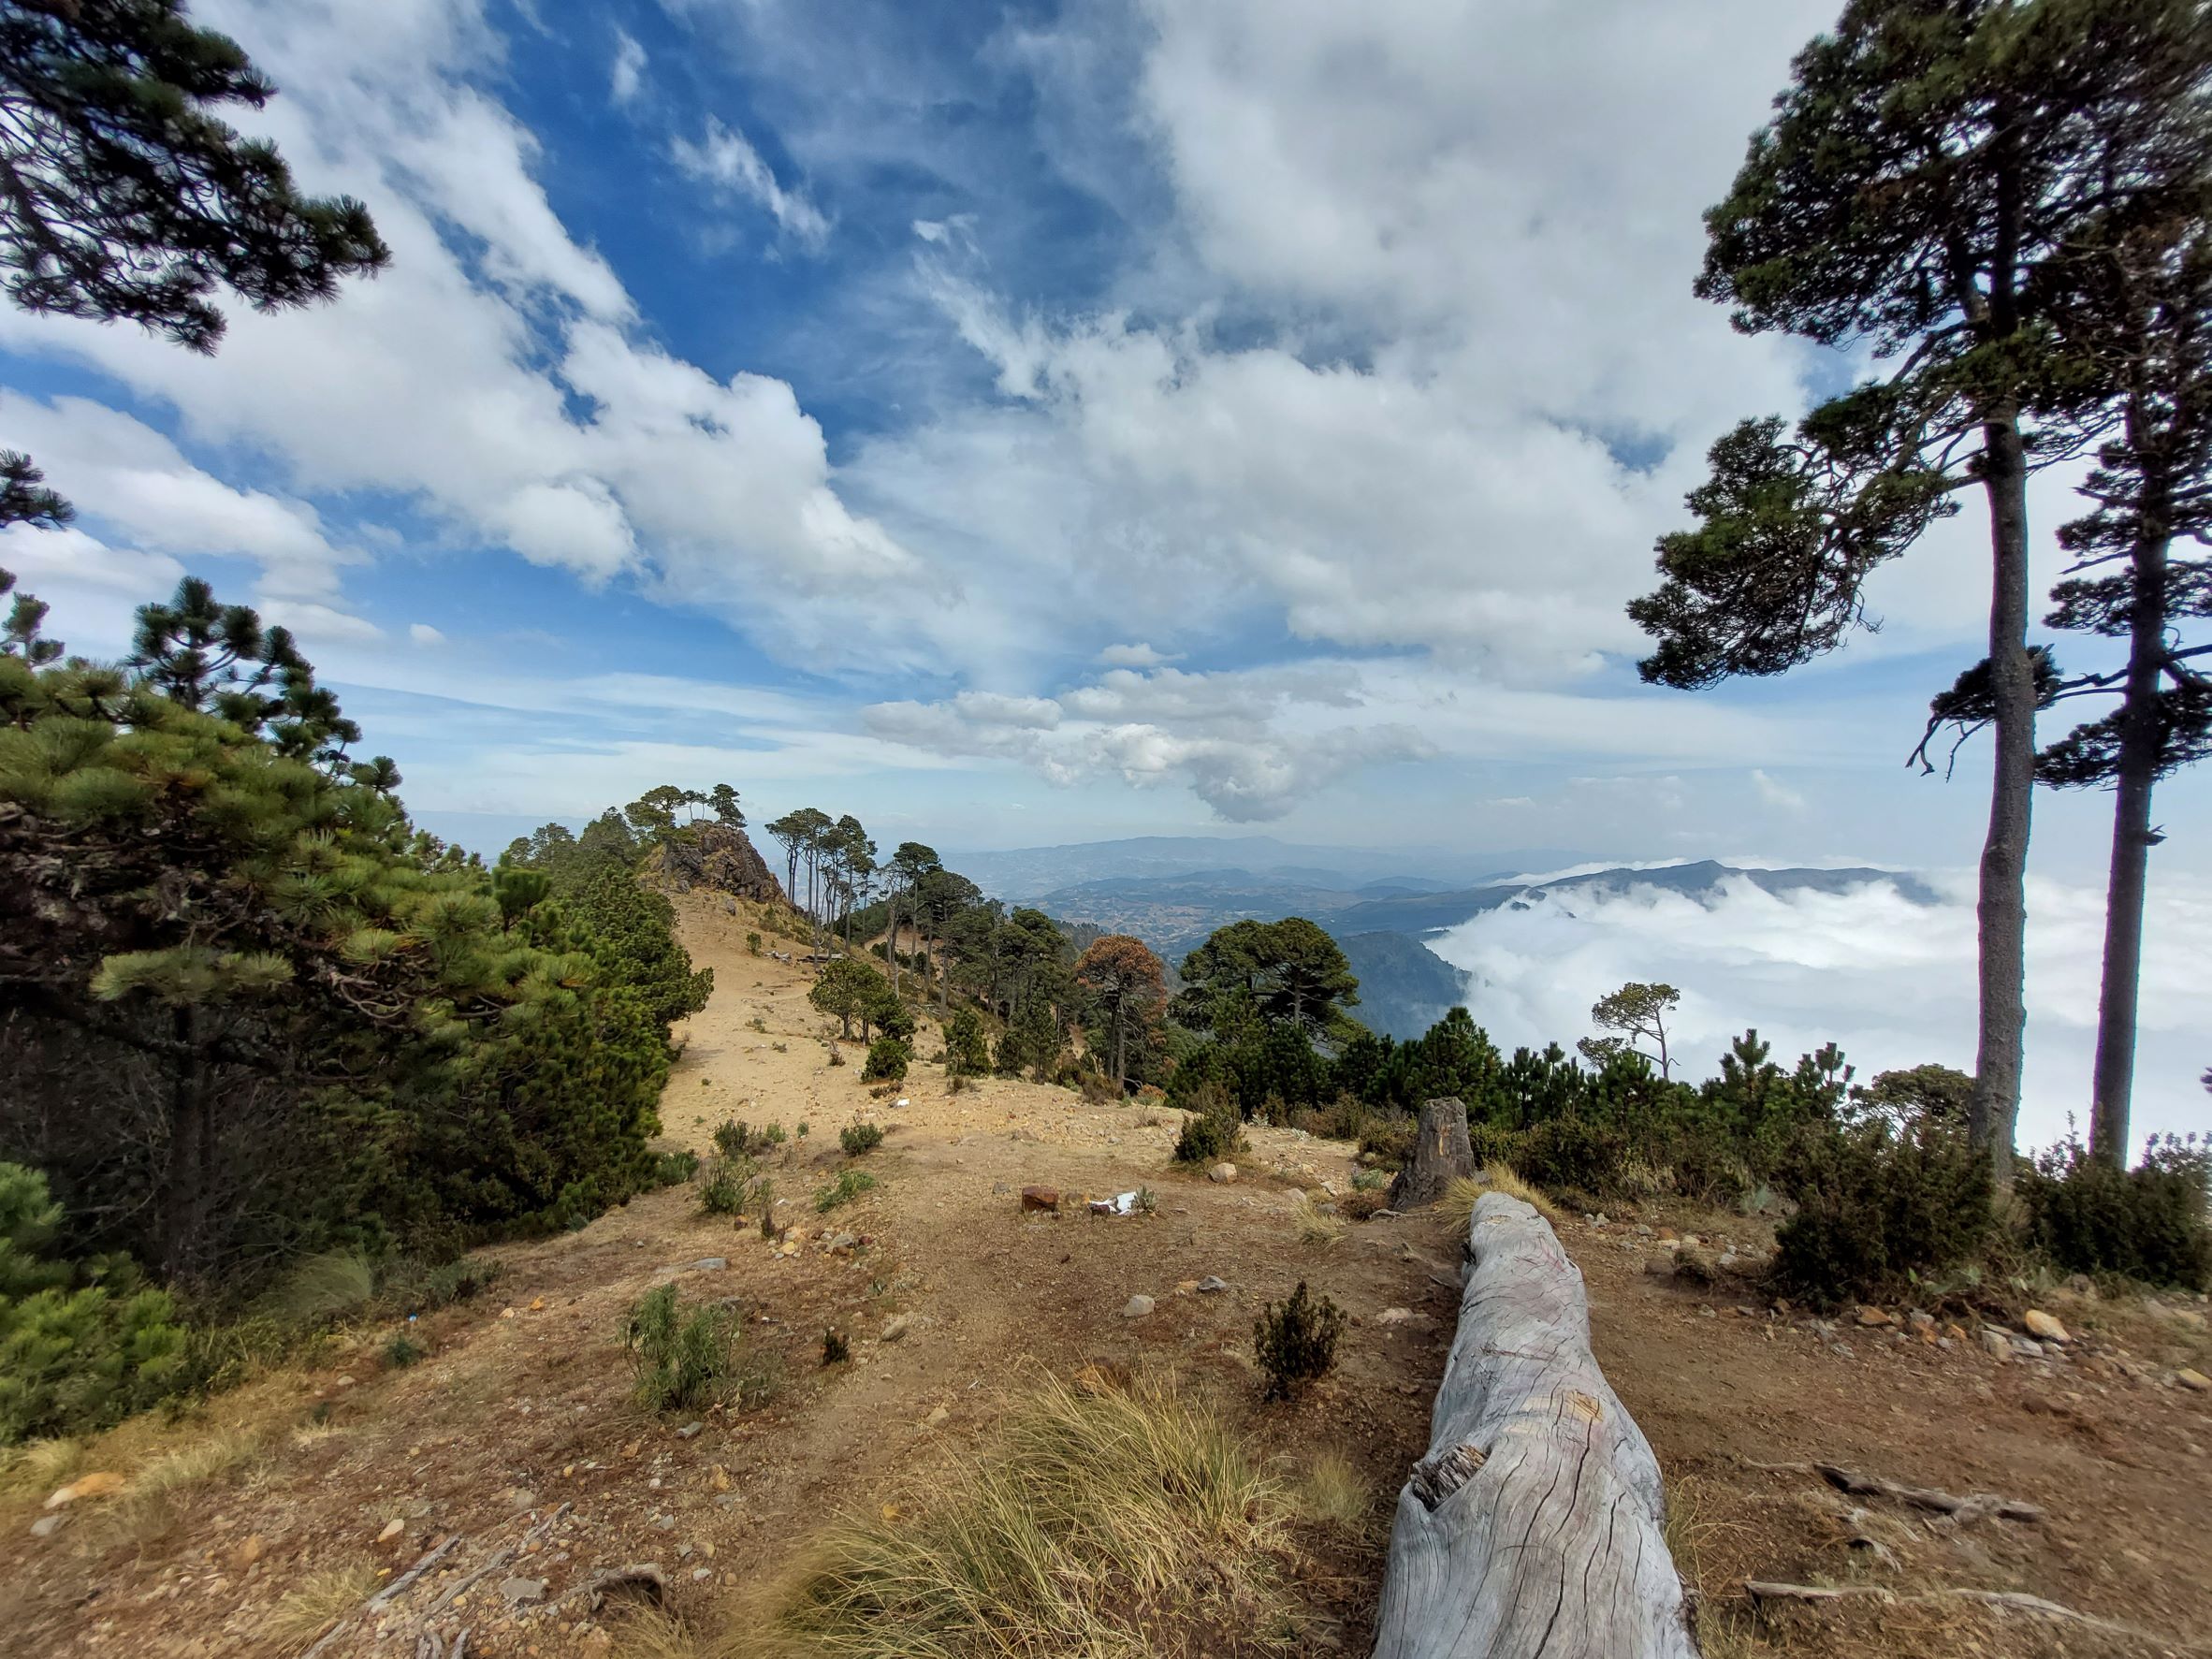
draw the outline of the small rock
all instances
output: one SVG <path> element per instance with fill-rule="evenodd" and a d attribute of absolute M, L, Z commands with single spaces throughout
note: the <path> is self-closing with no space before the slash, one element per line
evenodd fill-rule
<path fill-rule="evenodd" d="M 57 1513 L 43 1516 L 33 1521 L 29 1529 L 33 1536 L 42 1539 L 52 1536 L 61 1527 L 65 1518 Z"/>
<path fill-rule="evenodd" d="M 1634 1230 L 1636 1236 L 1642 1238 L 1650 1238 L 1653 1236 L 1653 1230 L 1647 1224 L 1637 1224 Z"/>
<path fill-rule="evenodd" d="M 728 1267 L 727 1259 L 722 1257 L 709 1257 L 697 1259 L 691 1265 L 691 1271 L 698 1272 L 722 1271 Z"/>
<path fill-rule="evenodd" d="M 1141 1294 L 1132 1295 L 1122 1310 L 1123 1317 L 1128 1318 L 1148 1317 L 1154 1313 L 1156 1304 L 1152 1297 Z"/>
<path fill-rule="evenodd" d="M 2045 1351 L 2043 1345 L 2030 1338 L 2015 1336 L 2011 1340 L 2013 1350 L 2016 1356 L 2025 1359 L 2039 1360 L 2045 1358 Z"/>
<path fill-rule="evenodd" d="M 704 1429 L 703 1421 L 694 1420 L 684 1425 L 677 1431 L 677 1438 L 683 1440 L 694 1439 Z"/>
<path fill-rule="evenodd" d="M 1011 1185 L 1002 1181 L 995 1182 L 992 1189 L 994 1196 L 1010 1196 L 1013 1190 Z"/>
<path fill-rule="evenodd" d="M 2182 1387 L 2195 1392 L 2212 1392 L 2212 1379 L 2195 1369 L 2186 1367 L 2176 1371 L 2176 1381 Z"/>
<path fill-rule="evenodd" d="M 505 1579 L 501 1585 L 501 1594 L 509 1605 L 517 1606 L 544 1599 L 547 1580 L 541 1579 L 526 1579 L 517 1577 Z"/>
<path fill-rule="evenodd" d="M 665 1532 L 674 1532 L 677 1522 L 673 1514 L 662 1514 L 653 1518 L 651 1524 L 657 1529 Z"/>
<path fill-rule="evenodd" d="M 712 1578 L 714 1569 L 705 1566 L 692 1568 L 691 1577 L 694 1582 L 703 1582 Z"/>
<path fill-rule="evenodd" d="M 1238 1170 L 1234 1164 L 1224 1162 L 1213 1166 L 1208 1172 L 1209 1181 L 1221 1184 L 1233 1184 L 1238 1178 Z"/>
<path fill-rule="evenodd" d="M 890 1318 L 883 1327 L 880 1340 L 887 1344 L 901 1341 L 908 1335 L 911 1328 L 911 1316 L 902 1314 Z"/>
<path fill-rule="evenodd" d="M 1413 1317 L 1411 1310 L 1402 1306 L 1394 1306 L 1384 1309 L 1376 1317 L 1375 1323 L 1382 1326 L 1393 1326 L 1410 1321 Z"/>
<path fill-rule="evenodd" d="M 387 1544 L 400 1537 L 406 1529 L 403 1519 L 394 1518 L 387 1522 L 378 1535 L 376 1541 L 379 1545 Z"/>
<path fill-rule="evenodd" d="M 2030 1333 L 2041 1339 L 2060 1343 L 2067 1343 L 2071 1338 L 2063 1324 L 2053 1316 L 2039 1310 L 2030 1310 L 2025 1314 L 2023 1322 Z"/>
<path fill-rule="evenodd" d="M 1921 1309 L 1909 1310 L 1906 1317 L 1909 1323 L 1916 1330 L 1926 1331 L 1932 1330 L 1936 1322 L 1933 1316 Z"/>
<path fill-rule="evenodd" d="M 258 1562 L 266 1552 L 266 1541 L 259 1533 L 248 1535 L 233 1553 L 233 1563 L 235 1569 L 242 1571 Z"/>
<path fill-rule="evenodd" d="M 1609 1225 L 1608 1217 L 1601 1212 L 1593 1216 L 1592 1225 L 1596 1228 L 1602 1229 Z"/>
<path fill-rule="evenodd" d="M 924 1420 L 926 1427 L 933 1429 L 941 1427 L 949 1420 L 951 1414 L 947 1406 L 941 1404 L 932 1410 Z"/>
<path fill-rule="evenodd" d="M 2012 1353 L 2012 1339 L 2005 1333 L 1994 1328 L 1985 1327 L 1980 1333 L 1980 1341 L 1986 1353 L 1991 1357 L 2000 1361 L 2010 1360 Z"/>
<path fill-rule="evenodd" d="M 1885 1310 L 1869 1305 L 1862 1305 L 1856 1310 L 1855 1323 L 1863 1328 L 1875 1328 L 1890 1326 L 1897 1324 L 1895 1317 Z"/>
<path fill-rule="evenodd" d="M 1224 1292 L 1230 1288 L 1228 1282 L 1215 1275 L 1208 1275 L 1199 1280 L 1196 1286 L 1197 1292 L 1203 1294 Z"/>
<path fill-rule="evenodd" d="M 1646 1258 L 1643 1270 L 1647 1275 L 1661 1277 L 1672 1277 L 1676 1269 L 1676 1259 L 1673 1254 L 1662 1251 Z"/>
<path fill-rule="evenodd" d="M 1199 1287 L 1199 1281 L 1195 1279 L 1178 1281 L 1174 1288 L 1174 1293 L 1179 1296 L 1186 1295 L 1195 1292 Z"/>
<path fill-rule="evenodd" d="M 1026 1211 L 1055 1212 L 1058 1210 L 1060 1196 L 1056 1188 L 1039 1186 L 1024 1186 L 1021 1195 L 1022 1207 Z"/>

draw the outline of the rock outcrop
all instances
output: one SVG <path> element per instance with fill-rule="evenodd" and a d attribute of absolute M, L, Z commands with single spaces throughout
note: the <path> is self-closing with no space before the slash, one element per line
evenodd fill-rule
<path fill-rule="evenodd" d="M 773 872 L 741 829 L 713 822 L 697 824 L 662 844 L 659 853 L 660 873 L 681 892 L 699 886 L 760 902 L 782 902 L 784 895 Z"/>

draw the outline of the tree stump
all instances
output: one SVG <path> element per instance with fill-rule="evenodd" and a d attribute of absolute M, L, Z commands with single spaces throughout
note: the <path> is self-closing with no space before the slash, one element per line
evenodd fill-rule
<path fill-rule="evenodd" d="M 1434 1406 L 1430 1450 L 1415 1466 L 1397 1504 L 1378 1618 L 1376 1659 L 1697 1659 L 1681 1585 L 1663 1536 L 1663 1486 L 1654 1455 L 1593 1359 L 1583 1282 L 1549 1226 L 1527 1203 L 1492 1191 L 1479 1198 L 1469 1227 L 1474 1266 L 1464 1286 L 1458 1330 Z"/>
<path fill-rule="evenodd" d="M 1388 1196 L 1390 1209 L 1401 1211 L 1420 1207 L 1435 1201 L 1453 1179 L 1473 1176 L 1475 1169 L 1465 1106 L 1456 1097 L 1428 1100 L 1421 1108 L 1419 1129 L 1409 1161 L 1394 1180 Z"/>

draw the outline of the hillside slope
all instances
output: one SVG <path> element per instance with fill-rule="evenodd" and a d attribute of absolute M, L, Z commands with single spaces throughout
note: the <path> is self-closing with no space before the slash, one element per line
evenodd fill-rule
<path fill-rule="evenodd" d="M 718 979 L 713 1000 L 691 1022 L 663 1111 L 670 1141 L 700 1148 L 724 1116 L 811 1127 L 776 1179 L 804 1239 L 791 1255 L 698 1210 L 684 1187 L 649 1195 L 569 1236 L 495 1249 L 507 1273 L 489 1297 L 423 1319 L 424 1361 L 397 1371 L 379 1359 L 394 1326 L 347 1332 L 317 1366 L 277 1373 L 176 1423 L 142 1419 L 90 1448 L 80 1467 L 133 1477 L 134 1494 L 42 1510 L 45 1489 L 21 1474 L 0 1514 L 0 1574 L 12 1601 L 0 1651 L 29 1654 L 299 1655 L 313 1632 L 280 1634 L 273 1620 L 349 1574 L 347 1608 L 428 1555 L 434 1564 L 379 1617 L 354 1617 L 321 1654 L 413 1655 L 418 1625 L 479 1655 L 603 1655 L 626 1639 L 615 1609 L 590 1610 L 594 1574 L 654 1562 L 703 1652 L 753 1652 L 757 1599 L 837 1515 L 905 1513 L 959 1453 L 977 1448 L 1037 1374 L 1166 1367 L 1221 1405 L 1290 1477 L 1329 1450 L 1347 1458 L 1371 1506 L 1361 1538 L 1302 1559 L 1292 1575 L 1303 1652 L 1364 1653 L 1389 1503 L 1420 1448 L 1456 1304 L 1455 1238 L 1429 1215 L 1357 1225 L 1334 1246 L 1300 1243 L 1298 1187 L 1345 1187 L 1351 1148 L 1259 1127 L 1237 1184 L 1212 1184 L 1170 1165 L 1173 1126 L 1140 1105 L 1087 1107 L 1070 1092 L 999 1079 L 951 1097 L 935 1069 L 919 1068 L 898 1107 L 828 1063 L 803 971 L 745 951 L 749 916 L 699 893 L 677 899 L 687 944 Z M 2158 1384 L 2160 1366 L 2205 1359 L 2201 1322 L 2091 1302 L 2058 1304 L 2079 1339 L 2071 1361 L 1997 1362 L 1979 1348 L 1774 1316 L 1748 1284 L 1693 1288 L 1642 1272 L 1653 1241 L 1629 1223 L 1564 1222 L 1562 1235 L 1590 1281 L 1598 1356 L 1658 1450 L 1677 1509 L 1679 1546 L 1705 1597 L 1713 1654 L 1767 1653 L 1782 1633 L 1744 1623 L 1743 1577 L 2024 1589 L 2186 1642 L 2212 1640 L 2212 1542 L 2200 1522 L 2212 1424 L 2204 1398 Z M 672 1277 L 686 1302 L 735 1300 L 754 1347 L 784 1369 L 782 1394 L 761 1410 L 687 1424 L 634 1406 L 622 1321 L 639 1295 Z M 1791 1654 L 2134 1654 L 2157 1648 L 1950 1605 L 1792 1615 Z M 1259 1406 L 1249 1353 L 1254 1315 L 1304 1278 L 1352 1314 L 1339 1371 L 1299 1407 Z M 1957 1492 L 1992 1491 L 2044 1506 L 2047 1521 L 1936 1529 L 1775 1467 L 1817 1459 Z M 887 1142 L 864 1163 L 882 1183 L 856 1203 L 818 1216 L 808 1198 L 838 1163 L 835 1129 L 859 1118 L 882 1123 Z M 1020 1186 L 1105 1194 L 1149 1185 L 1158 1214 L 1118 1221 L 1023 1214 Z M 1757 1245 L 1754 1223 L 1651 1213 L 1637 1226 L 1718 1229 Z M 1167 1626 L 1158 1652 L 1259 1651 Z M 832 1325 L 852 1334 L 853 1361 L 823 1370 L 821 1333 Z M 1872 1532 L 1898 1564 L 1872 1570 L 1849 1539 Z M 1123 1317 L 1139 1293 L 1157 1311 Z"/>

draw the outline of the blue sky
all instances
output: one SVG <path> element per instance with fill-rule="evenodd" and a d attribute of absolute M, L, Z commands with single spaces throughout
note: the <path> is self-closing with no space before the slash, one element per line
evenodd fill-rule
<path fill-rule="evenodd" d="M 1607 857 L 1724 854 L 1961 867 L 1973 860 L 1985 798 L 1974 756 L 1947 787 L 1902 767 L 1928 694 L 1978 653 L 1982 524 L 1970 513 L 1877 581 L 1885 633 L 1793 677 L 1690 697 L 1638 686 L 1623 614 L 1712 437 L 1742 413 L 1795 409 L 1848 366 L 1739 335 L 1690 293 L 1700 226 L 1797 47 L 1834 0 L 1594 0 L 1569 5 L 1090 0 L 1004 6 L 885 0 L 220 0 L 194 12 L 241 39 L 281 89 L 260 116 L 309 186 L 366 198 L 397 253 L 393 269 L 312 313 L 236 316 L 222 354 L 201 361 L 127 330 L 0 314 L 0 442 L 33 451 L 85 513 L 78 531 L 0 546 L 78 649 L 118 649 L 132 608 L 192 568 L 294 625 L 430 824 L 494 847 L 525 822 L 583 816 L 656 782 L 735 782 L 757 815 L 809 802 L 953 849 L 1254 827 L 1311 841 L 1550 847 Z M 2093 881 L 2106 803 L 2095 796 L 2041 803 L 2044 868 Z M 2202 814 L 2203 782 L 2170 786 L 2168 816 Z M 2069 515 L 2063 480 L 2044 483 L 2042 528 Z M 2179 837 L 2161 859 L 2201 871 L 2203 854 Z"/>

